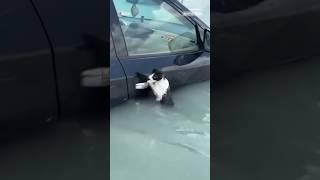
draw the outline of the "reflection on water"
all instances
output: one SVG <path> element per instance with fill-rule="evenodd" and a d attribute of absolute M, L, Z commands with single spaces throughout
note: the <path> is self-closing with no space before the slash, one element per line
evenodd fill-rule
<path fill-rule="evenodd" d="M 179 179 L 189 180 L 190 179 L 196 179 L 207 180 L 210 176 L 210 100 L 210 82 L 204 82 L 198 84 L 192 85 L 173 91 L 173 97 L 176 105 L 172 108 L 162 106 L 151 97 L 149 99 L 130 101 L 123 105 L 115 108 L 111 110 L 110 118 L 111 134 L 110 154 L 111 162 L 110 174 L 111 180 L 123 180 L 132 179 L 136 180 Z"/>

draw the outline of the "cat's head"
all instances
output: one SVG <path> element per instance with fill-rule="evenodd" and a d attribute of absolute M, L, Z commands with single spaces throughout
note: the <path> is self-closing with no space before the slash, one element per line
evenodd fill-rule
<path fill-rule="evenodd" d="M 153 73 L 149 76 L 149 79 L 157 81 L 159 81 L 164 78 L 164 76 L 163 72 L 157 69 L 155 69 L 151 72 Z"/>

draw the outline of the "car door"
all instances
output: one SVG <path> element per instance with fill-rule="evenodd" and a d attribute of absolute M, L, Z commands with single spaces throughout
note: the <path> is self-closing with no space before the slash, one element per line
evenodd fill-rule
<path fill-rule="evenodd" d="M 136 2 L 125 0 L 113 0 L 111 7 L 111 19 L 113 26 L 111 29 L 111 33 L 114 40 L 117 55 L 125 71 L 127 78 L 129 96 L 135 96 L 135 84 L 139 81 L 136 78 L 136 72 L 142 73 L 147 75 L 151 74 L 152 70 L 156 68 L 165 72 L 166 76 L 170 82 L 172 88 L 197 81 L 209 80 L 209 74 L 210 54 L 204 51 L 201 40 L 200 31 L 195 20 L 189 17 L 183 16 L 176 6 L 168 1 L 159 0 L 141 1 Z"/>
<path fill-rule="evenodd" d="M 104 116 L 106 107 L 109 102 L 105 101 L 105 97 L 108 97 L 106 86 L 94 87 L 82 86 L 81 81 L 85 78 L 81 75 L 87 75 L 91 76 L 100 72 L 103 73 L 108 65 L 108 61 L 106 61 L 109 57 L 108 52 L 107 33 L 108 19 L 105 0 L 84 1 L 74 0 L 33 0 L 43 21 L 44 25 L 52 43 L 57 74 L 57 79 L 59 94 L 59 106 L 61 118 L 66 118 L 78 116 L 99 115 Z M 99 68 L 104 68 L 104 70 Z"/>
<path fill-rule="evenodd" d="M 57 115 L 57 100 L 53 61 L 51 48 L 40 20 L 36 13 L 35 8 L 29 1 L 19 0 L 1 0 L 0 3 L 0 123 L 17 122 L 16 120 L 21 121 L 15 125 L 24 125 L 37 121 L 46 121 L 54 119 Z"/>

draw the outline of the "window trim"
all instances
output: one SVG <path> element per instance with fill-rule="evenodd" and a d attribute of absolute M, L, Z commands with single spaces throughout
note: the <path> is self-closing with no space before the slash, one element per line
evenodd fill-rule
<path fill-rule="evenodd" d="M 159 58 L 173 56 L 186 56 L 191 55 L 204 53 L 205 51 L 201 49 L 202 50 L 195 51 L 191 51 L 179 53 L 167 53 L 155 54 L 139 55 L 129 56 L 123 57 L 119 57 L 119 60 L 124 60 L 122 59 L 128 60 L 132 60 L 148 58 Z"/>

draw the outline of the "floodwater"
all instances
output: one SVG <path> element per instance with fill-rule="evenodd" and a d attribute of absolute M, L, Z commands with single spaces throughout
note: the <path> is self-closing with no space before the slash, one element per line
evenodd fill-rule
<path fill-rule="evenodd" d="M 141 100 L 133 100 L 111 110 L 110 117 L 110 176 L 111 180 L 125 180 L 129 179 L 138 180 L 161 180 L 165 179 L 170 180 L 195 180 L 193 179 L 209 180 L 210 176 L 210 81 L 199 83 L 198 84 L 190 85 L 174 91 L 172 95 L 176 105 L 172 108 L 162 106 L 152 98 Z"/>
<path fill-rule="evenodd" d="M 176 104 L 175 108 L 169 109 L 162 107 L 151 98 L 143 101 L 131 101 L 111 110 L 110 130 L 105 115 L 67 118 L 55 123 L 25 131 L 13 132 L 9 139 L 0 142 L 0 180 L 19 180 L 23 179 L 44 180 L 72 180 L 77 179 L 104 180 L 109 178 L 109 157 L 110 159 L 110 174 L 111 180 L 150 180 L 165 179 L 170 180 L 209 179 L 210 157 L 210 146 L 209 81 L 182 88 L 173 92 L 173 96 Z M 111 135 L 110 142 L 110 157 L 109 154 L 109 130 Z"/>

